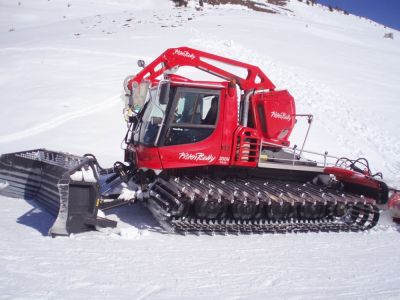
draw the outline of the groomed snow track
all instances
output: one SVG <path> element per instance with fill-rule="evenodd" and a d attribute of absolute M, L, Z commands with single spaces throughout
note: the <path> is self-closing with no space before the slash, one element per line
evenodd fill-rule
<path fill-rule="evenodd" d="M 379 219 L 379 211 L 373 199 L 353 194 L 346 194 L 337 189 L 318 186 L 311 183 L 285 182 L 277 180 L 252 179 L 215 179 L 200 176 L 198 177 L 172 177 L 167 180 L 158 178 L 152 186 L 147 203 L 150 210 L 163 227 L 170 232 L 189 233 L 220 233 L 224 234 L 253 233 L 321 232 L 356 231 L 368 230 L 376 225 Z"/>

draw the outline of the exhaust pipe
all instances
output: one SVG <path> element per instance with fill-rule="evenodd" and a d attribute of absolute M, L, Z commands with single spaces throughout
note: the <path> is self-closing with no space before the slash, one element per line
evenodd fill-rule
<path fill-rule="evenodd" d="M 33 200 L 41 207 L 55 217 L 55 221 L 49 230 L 49 235 L 54 236 L 95 230 L 96 226 L 105 227 L 115 227 L 117 222 L 96 216 L 100 202 L 99 181 L 95 158 L 82 157 L 69 154 L 41 149 L 0 155 L 0 194 L 5 196 Z"/>

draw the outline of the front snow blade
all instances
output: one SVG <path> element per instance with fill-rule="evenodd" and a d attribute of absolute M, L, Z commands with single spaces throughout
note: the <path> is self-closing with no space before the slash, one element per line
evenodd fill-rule
<path fill-rule="evenodd" d="M 106 219 L 97 217 L 99 201 L 99 188 L 97 172 L 94 158 L 82 157 L 69 154 L 41 149 L 0 155 L 0 194 L 11 197 L 22 198 L 35 201 L 43 208 L 55 217 L 55 221 L 49 231 L 51 236 L 66 235 L 92 230 L 97 226 L 104 227 L 116 227 L 116 222 Z"/>

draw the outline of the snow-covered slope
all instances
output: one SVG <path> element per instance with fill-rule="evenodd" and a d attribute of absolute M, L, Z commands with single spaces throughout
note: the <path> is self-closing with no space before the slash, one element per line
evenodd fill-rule
<path fill-rule="evenodd" d="M 315 120 L 307 148 L 350 157 L 367 156 L 374 169 L 382 171 L 391 184 L 400 186 L 400 139 L 398 118 L 400 86 L 400 44 L 396 31 L 394 40 L 383 38 L 386 28 L 367 20 L 332 12 L 320 6 L 308 6 L 296 0 L 288 3 L 287 10 L 271 5 L 281 14 L 260 13 L 234 5 L 196 9 L 194 1 L 186 8 L 176 8 L 168 0 L 101 0 L 52 0 L 20 1 L 2 0 L 0 4 L 0 153 L 43 147 L 80 154 L 94 152 L 104 166 L 122 158 L 120 143 L 126 130 L 122 115 L 121 84 L 126 75 L 137 72 L 136 60 L 140 58 L 149 61 L 167 48 L 185 45 L 259 65 L 279 88 L 288 88 L 295 98 L 298 112 L 315 114 Z M 121 220 L 119 233 L 93 233 L 54 239 L 45 236 L 52 218 L 24 200 L 0 197 L 0 288 L 3 298 L 135 298 L 139 299 L 214 298 L 348 298 L 397 298 L 400 290 L 398 249 L 400 245 L 399 230 L 384 218 L 375 230 L 365 233 L 265 235 L 261 236 L 171 236 L 160 233 L 151 217 L 138 205 L 112 212 L 112 216 Z M 306 128 L 300 123 L 293 136 L 293 142 L 300 145 Z"/>

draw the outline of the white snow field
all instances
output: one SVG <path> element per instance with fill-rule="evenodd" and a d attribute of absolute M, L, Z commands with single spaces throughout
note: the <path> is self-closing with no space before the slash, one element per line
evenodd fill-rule
<path fill-rule="evenodd" d="M 237 5 L 206 6 L 200 11 L 192 1 L 187 8 L 177 8 L 168 0 L 19 0 L 0 0 L 0 154 L 42 147 L 79 154 L 94 153 L 102 165 L 109 166 L 115 161 L 124 159 L 120 144 L 126 129 L 122 114 L 123 102 L 120 98 L 124 76 L 138 72 L 137 59 L 151 60 L 169 47 L 188 46 L 259 65 L 279 88 L 286 88 L 295 96 L 298 113 L 314 113 L 315 119 L 306 148 L 354 158 L 364 156 L 368 158 L 373 169 L 384 173 L 384 177 L 391 185 L 400 187 L 400 140 L 398 115 L 400 111 L 400 39 L 399 32 L 351 15 L 347 16 L 320 6 L 309 6 L 296 0 L 291 0 L 285 8 L 269 5 L 280 14 L 255 12 Z M 226 236 L 192 235 L 184 236 L 163 234 L 149 213 L 139 205 L 128 206 L 109 213 L 109 217 L 119 221 L 119 229 L 93 232 L 53 239 L 46 235 L 53 219 L 34 203 L 0 196 L 0 299 L 400 299 L 400 228 L 392 223 L 385 212 L 376 228 L 364 233 L 311 233 L 303 234 Z M 301 144 L 307 126 L 300 121 L 292 137 L 293 144 Z M 382 38 L 386 32 L 394 32 L 394 40 Z"/>

